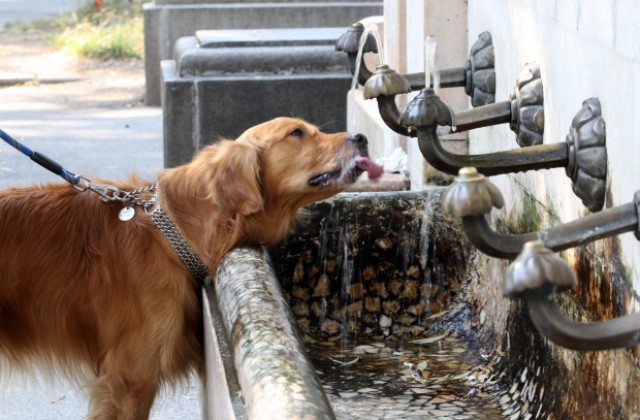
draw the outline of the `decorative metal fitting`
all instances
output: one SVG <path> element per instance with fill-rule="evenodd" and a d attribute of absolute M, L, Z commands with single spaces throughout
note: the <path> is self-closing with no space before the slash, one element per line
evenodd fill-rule
<path fill-rule="evenodd" d="M 494 54 L 490 32 L 484 32 L 479 35 L 478 39 L 471 48 L 469 57 L 463 67 L 451 68 L 439 70 L 440 88 L 464 87 L 467 95 L 471 97 L 471 102 L 474 107 L 495 102 L 495 85 Z M 354 75 L 358 67 L 358 83 L 364 86 L 369 78 L 375 75 L 366 66 L 363 57 L 366 52 L 378 53 L 379 48 L 373 36 L 369 34 L 362 47 L 361 59 L 359 65 L 357 61 L 361 38 L 365 30 L 363 23 L 356 22 L 337 40 L 335 50 L 347 53 L 350 72 Z M 419 90 L 425 88 L 425 74 L 423 72 L 404 75 L 410 86 L 411 91 Z M 433 87 L 433 75 L 430 80 L 430 87 Z"/>
<path fill-rule="evenodd" d="M 462 132 L 477 128 L 506 123 L 517 133 L 518 143 L 523 146 L 541 143 L 544 129 L 543 94 L 539 68 L 534 64 L 528 64 L 518 79 L 510 100 L 481 106 L 469 110 L 454 112 L 449 109 L 450 122 L 439 124 L 451 126 L 453 132 Z M 428 127 L 433 123 L 425 114 L 430 112 L 429 108 L 434 106 L 448 108 L 435 93 L 433 89 L 423 89 L 405 108 L 402 113 L 398 110 L 394 96 L 405 92 L 411 85 L 407 78 L 397 73 L 387 65 L 380 65 L 373 76 L 365 83 L 363 95 L 367 99 L 377 99 L 379 111 L 382 118 L 391 129 L 402 135 L 416 137 L 416 127 Z"/>
<path fill-rule="evenodd" d="M 478 172 L 488 176 L 508 173 L 559 167 L 565 167 L 573 182 L 573 190 L 591 212 L 600 210 L 604 204 L 607 169 L 606 134 L 605 123 L 602 117 L 599 100 L 595 97 L 585 100 L 581 109 L 573 120 L 569 135 L 566 142 L 539 145 L 488 154 L 474 155 L 462 155 L 451 153 L 443 148 L 439 139 L 436 128 L 433 124 L 431 108 L 441 109 L 446 106 L 426 89 L 422 96 L 422 108 L 417 112 L 410 112 L 411 108 L 400 116 L 400 126 L 408 125 L 416 128 L 419 146 L 424 158 L 437 169 L 450 174 L 456 174 L 461 168 L 469 166 L 476 167 Z M 446 124 L 446 119 L 442 118 L 440 124 Z"/>
<path fill-rule="evenodd" d="M 466 167 L 459 170 L 459 174 L 454 180 L 452 184 L 446 191 L 443 197 L 443 208 L 445 212 L 458 218 L 489 214 L 494 207 L 499 208 L 504 207 L 504 199 L 499 189 L 487 180 L 484 175 L 478 173 L 475 167 Z"/>
<path fill-rule="evenodd" d="M 358 22 L 352 25 L 345 33 L 340 36 L 336 42 L 335 50 L 347 53 L 350 72 L 355 76 L 356 68 L 359 68 L 358 73 L 358 80 L 359 84 L 364 85 L 367 80 L 373 75 L 368 69 L 363 58 L 362 58 L 359 67 L 357 61 L 361 38 L 365 28 L 362 23 Z M 374 37 L 370 35 L 368 35 L 362 47 L 362 57 L 369 52 L 374 53 L 378 53 L 379 49 Z"/>
<path fill-rule="evenodd" d="M 510 96 L 511 106 L 511 115 L 510 128 L 517 134 L 516 139 L 519 145 L 523 147 L 541 144 L 543 143 L 544 124 L 544 110 L 543 106 L 544 96 L 539 64 L 527 64 L 516 80 L 516 85 Z"/>
<path fill-rule="evenodd" d="M 505 279 L 503 283 L 503 294 L 507 297 L 524 297 L 530 290 L 537 289 L 544 286 L 545 282 L 549 282 L 555 290 L 568 290 L 578 284 L 576 275 L 566 262 L 558 255 L 549 250 L 541 241 L 535 240 L 524 244 L 522 251 L 508 268 Z"/>
<path fill-rule="evenodd" d="M 495 102 L 495 71 L 494 67 L 495 59 L 491 35 L 489 32 L 482 32 L 470 50 L 470 55 L 466 62 L 464 67 L 465 73 L 465 91 L 467 95 L 471 97 L 471 102 L 473 107 L 489 104 Z M 447 83 L 447 70 L 442 70 L 440 76 L 440 87 L 451 87 Z"/>
<path fill-rule="evenodd" d="M 505 123 L 509 123 L 511 128 L 517 135 L 517 141 L 520 146 L 528 146 L 542 143 L 544 128 L 543 91 L 539 67 L 535 64 L 528 64 L 518 78 L 509 100 L 481 106 L 468 110 L 452 113 L 452 131 L 458 132 Z M 427 125 L 421 114 L 429 106 L 434 106 L 436 100 L 427 101 L 427 96 L 434 95 L 433 91 L 428 90 L 422 92 L 410 102 L 400 116 L 399 124 L 417 127 Z M 437 101 L 441 102 L 438 96 Z"/>
<path fill-rule="evenodd" d="M 377 67 L 375 75 L 374 75 L 367 80 L 364 87 L 363 95 L 365 99 L 371 99 L 381 97 L 388 97 L 411 92 L 411 86 L 407 79 L 385 64 L 382 64 Z"/>
<path fill-rule="evenodd" d="M 591 202 L 584 204 L 591 210 L 591 206 L 601 207 L 604 200 L 606 188 L 607 164 L 606 137 L 606 129 L 605 122 L 602 117 L 600 102 L 596 99 L 590 99 L 583 102 L 583 106 L 573 119 L 566 141 L 569 150 L 566 174 L 572 179 L 574 192 L 579 196 L 591 197 Z"/>
<path fill-rule="evenodd" d="M 575 273 L 563 259 L 554 254 L 539 241 L 526 243 L 522 252 L 511 265 L 507 271 L 503 286 L 504 296 L 512 298 L 517 297 L 525 299 L 530 317 L 537 330 L 548 339 L 561 346 L 580 351 L 593 351 L 632 347 L 640 342 L 640 313 L 627 315 L 606 321 L 587 323 L 576 322 L 567 318 L 554 300 L 553 295 L 558 291 L 566 290 L 577 284 Z"/>
<path fill-rule="evenodd" d="M 407 79 L 402 75 L 396 72 L 387 65 L 383 64 L 378 66 L 375 74 L 367 80 L 364 86 L 363 97 L 367 99 L 377 98 L 379 112 L 386 125 L 394 131 L 404 136 L 415 137 L 416 134 L 409 128 L 398 123 L 399 115 L 399 111 L 395 102 L 396 95 L 410 92 L 411 88 Z"/>
<path fill-rule="evenodd" d="M 443 209 L 452 216 L 461 218 L 463 230 L 471 242 L 482 252 L 493 257 L 509 259 L 515 258 L 527 242 L 537 240 L 543 242 L 546 247 L 556 252 L 587 243 L 599 239 L 627 232 L 633 232 L 640 241 L 640 191 L 635 192 L 632 202 L 607 209 L 591 214 L 580 219 L 534 232 L 510 235 L 498 233 L 491 228 L 486 217 L 494 207 L 499 208 L 503 206 L 504 200 L 499 190 L 482 175 L 478 174 L 474 168 L 463 168 L 443 197 Z"/>

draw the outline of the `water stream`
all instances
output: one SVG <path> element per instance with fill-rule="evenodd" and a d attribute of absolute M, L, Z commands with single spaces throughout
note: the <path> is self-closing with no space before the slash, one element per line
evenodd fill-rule
<path fill-rule="evenodd" d="M 436 45 L 437 47 L 436 38 L 432 36 L 428 36 L 425 41 L 425 86 L 431 86 L 431 80 L 433 80 L 432 87 L 436 93 L 439 89 L 440 85 L 440 74 L 436 67 L 435 63 Z"/>
<path fill-rule="evenodd" d="M 362 61 L 364 46 L 369 36 L 372 35 L 376 44 L 378 51 L 378 61 L 380 65 L 385 63 L 381 40 L 376 24 L 370 24 L 366 26 L 360 39 L 353 78 L 351 88 L 348 94 L 352 105 L 354 102 L 355 96 L 355 92 L 358 86 L 358 77 Z M 355 126 L 355 116 L 354 107 L 352 106 L 349 113 L 348 119 L 351 123 L 351 127 Z"/>
<path fill-rule="evenodd" d="M 415 416 L 445 419 L 480 419 L 507 418 L 520 413 L 507 391 L 499 388 L 498 352 L 493 349 L 484 349 L 474 341 L 469 310 L 461 298 L 468 265 L 469 249 L 459 230 L 440 215 L 441 194 L 439 190 L 416 193 L 386 193 L 346 195 L 310 206 L 310 219 L 281 248 L 271 250 L 276 270 L 317 373 L 338 419 L 397 419 Z"/>

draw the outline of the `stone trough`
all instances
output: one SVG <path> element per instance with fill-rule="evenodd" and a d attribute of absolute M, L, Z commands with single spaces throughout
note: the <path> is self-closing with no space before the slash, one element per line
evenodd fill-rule
<path fill-rule="evenodd" d="M 440 213 L 441 187 L 419 192 L 346 193 L 310 206 L 295 232 L 281 245 L 267 249 L 236 249 L 226 257 L 204 299 L 213 306 L 208 324 L 217 329 L 217 338 L 208 342 L 208 353 L 217 353 L 218 379 L 231 378 L 232 386 L 227 387 L 228 404 L 208 404 L 207 414 L 214 418 L 405 418 L 412 415 L 433 418 L 500 418 L 508 404 L 509 411 L 521 410 L 521 404 L 510 395 L 498 368 L 500 355 L 475 336 L 478 324 L 474 310 L 465 300 L 465 287 L 473 271 L 474 254 L 456 225 Z"/>

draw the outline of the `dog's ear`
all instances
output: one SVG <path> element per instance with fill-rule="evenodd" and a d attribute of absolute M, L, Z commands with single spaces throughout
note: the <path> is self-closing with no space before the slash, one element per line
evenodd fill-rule
<path fill-rule="evenodd" d="M 211 171 L 211 181 L 209 185 L 210 197 L 217 206 L 234 211 L 243 215 L 248 215 L 260 211 L 263 207 L 263 200 L 261 192 L 259 148 L 258 144 L 248 141 L 243 142 L 223 140 L 218 145 Z"/>

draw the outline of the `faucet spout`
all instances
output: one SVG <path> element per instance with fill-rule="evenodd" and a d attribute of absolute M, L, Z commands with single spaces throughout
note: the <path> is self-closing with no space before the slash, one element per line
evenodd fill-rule
<path fill-rule="evenodd" d="M 528 64 L 518 78 L 514 89 L 509 100 L 488 104 L 471 109 L 452 113 L 452 131 L 458 132 L 505 123 L 509 123 L 511 128 L 517 135 L 517 142 L 522 147 L 541 144 L 543 139 L 544 125 L 543 90 L 539 65 L 533 64 Z M 423 117 L 423 112 L 428 112 L 428 108 L 442 102 L 432 89 L 425 89 L 407 105 L 400 118 L 399 124 L 417 127 L 429 125 L 429 121 Z"/>
<path fill-rule="evenodd" d="M 345 52 L 347 55 L 349 71 L 354 75 L 358 68 L 358 76 L 357 80 L 360 85 L 364 85 L 373 74 L 367 67 L 363 58 L 358 66 L 357 60 L 361 38 L 365 29 L 363 23 L 357 22 L 352 25 L 347 31 L 340 36 L 336 42 L 335 50 Z M 378 53 L 378 46 L 373 36 L 368 34 L 362 49 L 361 57 L 366 53 L 370 52 L 374 53 Z"/>
<path fill-rule="evenodd" d="M 407 79 L 386 65 L 381 65 L 377 68 L 375 76 L 370 78 L 365 84 L 363 95 L 365 99 L 377 98 L 378 109 L 383 120 L 388 127 L 399 134 L 410 137 L 415 137 L 415 131 L 408 127 L 399 123 L 399 116 L 400 112 L 395 101 L 395 95 L 411 92 L 411 88 Z"/>
<path fill-rule="evenodd" d="M 501 234 L 493 230 L 486 219 L 493 207 L 501 208 L 504 200 L 499 190 L 484 177 L 473 170 L 475 168 L 464 168 L 447 191 L 443 199 L 443 208 L 450 214 L 461 219 L 463 230 L 471 242 L 482 252 L 493 257 L 508 259 L 515 258 L 521 251 L 525 243 L 540 238 L 546 247 L 554 251 L 560 251 L 596 240 L 626 232 L 634 232 L 639 239 L 640 190 L 636 193 L 632 202 L 597 212 L 577 220 L 539 231 L 513 235 Z M 496 197 L 488 202 L 484 199 L 488 194 Z"/>
<path fill-rule="evenodd" d="M 576 285 L 577 281 L 575 274 L 566 262 L 539 241 L 527 242 L 518 258 L 509 266 L 503 285 L 503 292 L 506 297 L 515 298 L 523 298 L 527 303 L 529 316 L 537 330 L 548 339 L 561 346 L 580 351 L 594 351 L 629 347 L 640 343 L 640 314 L 632 314 L 605 321 L 586 323 L 578 322 L 568 319 L 556 303 L 554 297 L 556 291 L 566 290 Z"/>
<path fill-rule="evenodd" d="M 552 294 L 538 298 L 533 294 L 525 297 L 528 307 L 529 316 L 537 329 L 552 342 L 570 349 L 582 351 L 596 351 L 631 347 L 640 343 L 640 313 L 627 315 L 606 321 L 583 323 L 567 319 L 556 303 L 552 300 Z"/>
<path fill-rule="evenodd" d="M 629 203 L 624 205 L 601 211 L 571 222 L 558 226 L 551 227 L 541 231 L 511 235 L 499 234 L 491 228 L 484 215 L 468 216 L 462 218 L 462 227 L 469 240 L 482 252 L 493 257 L 507 259 L 514 259 L 522 249 L 525 243 L 540 238 L 544 238 L 543 243 L 550 249 L 556 252 L 585 244 L 603 238 L 627 232 L 637 231 L 638 222 L 637 213 L 638 209 L 634 203 Z"/>
<path fill-rule="evenodd" d="M 567 166 L 569 162 L 569 147 L 563 143 L 556 143 L 534 146 L 522 149 L 516 149 L 488 154 L 470 155 L 461 155 L 447 151 L 442 145 L 437 133 L 436 127 L 417 127 L 418 144 L 421 152 L 427 161 L 437 169 L 450 174 L 456 174 L 462 167 L 475 167 L 481 173 L 487 176 L 544 169 L 548 169 Z"/>
<path fill-rule="evenodd" d="M 471 97 L 473 107 L 495 102 L 495 85 L 494 52 L 490 32 L 482 32 L 471 49 L 469 57 L 463 66 L 439 70 L 439 88 L 445 88 L 464 87 L 467 95 Z M 358 52 L 362 36 L 366 33 L 363 23 L 356 22 L 336 41 L 335 50 L 347 53 L 349 68 L 353 76 L 358 71 L 358 83 L 363 86 L 375 74 L 367 68 L 363 57 L 366 52 L 378 53 L 379 49 L 374 37 L 368 34 L 363 46 L 359 64 L 358 61 Z M 403 75 L 409 83 L 412 92 L 427 87 L 434 87 L 434 76 L 430 75 L 429 86 L 426 86 L 424 71 Z"/>
<path fill-rule="evenodd" d="M 517 133 L 517 141 L 522 146 L 541 144 L 544 127 L 543 95 L 539 67 L 534 64 L 528 65 L 519 77 L 510 100 L 483 105 L 473 109 L 453 113 L 431 88 L 424 89 L 400 112 L 395 101 L 395 95 L 412 92 L 414 86 L 408 78 L 396 72 L 386 64 L 378 66 L 376 72 L 364 85 L 363 96 L 367 99 L 377 99 L 379 112 L 388 127 L 402 135 L 415 137 L 416 127 L 429 127 L 437 123 L 430 118 L 431 107 L 446 108 L 449 118 L 436 124 L 451 126 L 453 131 L 461 132 L 477 128 L 505 123 L 509 123 L 512 130 Z"/>

